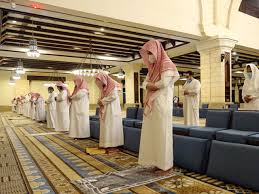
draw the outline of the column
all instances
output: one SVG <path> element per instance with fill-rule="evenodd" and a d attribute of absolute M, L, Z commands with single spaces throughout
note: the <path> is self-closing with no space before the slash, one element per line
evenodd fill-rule
<path fill-rule="evenodd" d="M 200 63 L 201 85 L 201 103 L 220 103 L 230 102 L 232 98 L 231 97 L 231 85 L 232 87 L 231 78 L 231 51 L 235 45 L 237 41 L 234 39 L 227 37 L 221 37 L 217 36 L 216 37 L 208 38 L 200 41 L 197 45 L 197 49 L 200 54 Z"/>
<path fill-rule="evenodd" d="M 130 107 L 138 105 L 140 102 L 140 77 L 139 72 L 141 68 L 141 65 L 139 64 L 128 64 L 122 67 L 124 72 L 125 72 L 125 86 L 126 102 L 125 107 Z"/>

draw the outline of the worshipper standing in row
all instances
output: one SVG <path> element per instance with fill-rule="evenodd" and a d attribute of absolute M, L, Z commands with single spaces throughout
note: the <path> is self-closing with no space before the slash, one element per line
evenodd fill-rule
<path fill-rule="evenodd" d="M 33 93 L 29 92 L 31 93 L 28 93 L 26 98 L 27 106 L 27 110 L 26 117 L 30 117 L 31 109 L 31 101 L 30 103 L 31 95 Z"/>
<path fill-rule="evenodd" d="M 259 110 L 259 71 L 255 64 L 249 63 L 251 64 L 247 64 L 244 70 L 245 81 L 243 87 L 242 93 L 242 97 L 245 103 L 245 109 L 250 110 Z"/>
<path fill-rule="evenodd" d="M 11 102 L 12 104 L 12 112 L 15 113 L 16 111 L 16 104 L 17 102 L 15 97 Z"/>
<path fill-rule="evenodd" d="M 56 85 L 60 93 L 59 93 L 55 99 L 56 101 L 56 115 L 57 113 L 55 128 L 56 131 L 69 131 L 70 120 L 69 119 L 69 109 L 70 105 L 69 98 L 70 94 L 69 91 L 66 86 L 62 82 L 58 82 Z"/>
<path fill-rule="evenodd" d="M 147 42 L 140 51 L 142 57 L 144 62 L 148 68 L 148 74 L 143 86 L 147 91 L 144 104 L 144 116 L 141 134 L 139 157 L 138 164 L 145 166 L 154 166 L 157 173 L 165 173 L 173 167 L 173 145 L 172 122 L 172 108 L 174 82 L 179 79 L 179 74 L 175 65 L 167 55 L 160 42 L 154 39 Z"/>
<path fill-rule="evenodd" d="M 30 99 L 29 93 L 25 95 L 24 105 L 25 103 L 24 110 L 24 115 L 25 117 L 29 117 L 29 111 L 30 101 L 29 103 Z"/>
<path fill-rule="evenodd" d="M 17 114 L 21 115 L 22 113 L 22 101 L 21 97 L 17 97 Z"/>
<path fill-rule="evenodd" d="M 198 80 L 193 78 L 193 73 L 192 71 L 188 71 L 187 74 L 187 80 L 183 87 L 184 93 L 183 114 L 184 112 L 184 123 L 185 125 L 194 126 L 199 126 L 199 109 L 200 91 L 201 85 L 199 81 Z"/>
<path fill-rule="evenodd" d="M 31 95 L 30 104 L 30 110 L 31 110 L 30 114 L 30 118 L 33 120 L 35 120 L 35 106 L 36 108 L 35 104 L 36 98 L 36 93 L 32 93 Z"/>
<path fill-rule="evenodd" d="M 106 149 L 108 153 L 110 152 L 119 151 L 115 148 L 124 144 L 124 139 L 121 113 L 120 100 L 118 92 L 120 89 L 120 85 L 114 80 L 106 74 L 103 71 L 95 75 L 95 82 L 97 86 L 100 90 L 100 99 L 98 100 L 98 104 L 100 108 L 100 130 L 99 147 Z"/>
<path fill-rule="evenodd" d="M 69 136 L 76 139 L 81 138 L 86 138 L 90 137 L 90 132 L 89 111 L 89 91 L 87 85 L 85 81 L 82 77 L 78 76 L 76 76 L 73 81 L 75 85 L 74 90 L 72 94 L 69 98 L 71 103 L 70 110 L 70 123 Z"/>
<path fill-rule="evenodd" d="M 55 129 L 53 128 L 55 128 L 56 120 L 56 103 L 55 99 L 56 95 L 54 91 L 54 88 L 53 87 L 49 87 L 48 89 L 49 97 L 46 101 L 47 102 L 45 102 L 47 106 L 46 107 L 47 113 L 46 118 L 47 116 L 47 128 Z"/>
<path fill-rule="evenodd" d="M 45 102 L 43 98 L 39 93 L 35 93 L 35 99 L 36 97 L 35 104 L 35 120 L 39 122 L 41 122 L 45 121 L 46 117 L 45 108 Z"/>

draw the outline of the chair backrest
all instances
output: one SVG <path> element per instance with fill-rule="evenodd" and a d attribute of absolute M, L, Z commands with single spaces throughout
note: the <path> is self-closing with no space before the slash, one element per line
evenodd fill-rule
<path fill-rule="evenodd" d="M 139 120 L 143 120 L 143 116 L 144 110 L 143 108 L 139 108 L 137 112 L 137 119 Z"/>
<path fill-rule="evenodd" d="M 137 118 L 137 114 L 138 108 L 134 107 L 128 107 L 126 111 L 126 118 L 135 119 Z"/>
<path fill-rule="evenodd" d="M 202 104 L 202 108 L 204 108 L 204 109 L 209 107 L 209 104 Z"/>
<path fill-rule="evenodd" d="M 231 111 L 227 110 L 209 110 L 207 114 L 206 121 L 206 127 L 224 128 L 228 128 L 230 127 L 231 115 Z"/>
<path fill-rule="evenodd" d="M 235 129 L 246 131 L 254 131 L 259 132 L 259 112 L 251 111 L 237 111 L 233 113 L 232 124 L 232 128 Z"/>
<path fill-rule="evenodd" d="M 98 106 L 96 109 L 96 116 L 100 115 L 99 114 L 100 108 Z"/>
<path fill-rule="evenodd" d="M 238 110 L 239 106 L 238 104 L 230 104 L 229 107 L 229 109 L 236 110 Z"/>

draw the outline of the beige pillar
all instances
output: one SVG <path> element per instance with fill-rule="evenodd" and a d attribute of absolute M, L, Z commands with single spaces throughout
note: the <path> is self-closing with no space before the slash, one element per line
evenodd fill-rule
<path fill-rule="evenodd" d="M 197 49 L 200 54 L 200 58 L 201 88 L 201 103 L 225 103 L 225 60 L 221 61 L 221 54 L 225 54 L 225 52 L 230 52 L 230 67 L 231 69 L 231 50 L 235 45 L 237 41 L 228 37 L 220 37 L 216 37 L 210 38 L 200 41 L 197 45 Z M 230 74 L 230 91 L 231 89 L 231 70 L 229 68 Z M 230 93 L 230 102 L 231 100 L 231 92 Z"/>
<path fill-rule="evenodd" d="M 138 96 L 139 101 L 137 102 L 135 102 L 135 100 L 134 75 L 135 72 L 139 73 L 140 69 L 141 69 L 141 65 L 139 64 L 129 64 L 122 67 L 124 72 L 125 72 L 125 86 L 126 102 L 125 107 L 135 106 L 135 105 L 140 103 L 140 77 L 138 73 L 137 83 L 138 81 L 138 92 L 139 98 Z"/>

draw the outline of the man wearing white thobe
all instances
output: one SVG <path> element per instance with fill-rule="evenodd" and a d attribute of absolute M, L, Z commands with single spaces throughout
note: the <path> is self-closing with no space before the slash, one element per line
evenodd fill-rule
<path fill-rule="evenodd" d="M 53 87 L 49 87 L 48 90 L 49 94 L 49 98 L 46 100 L 47 110 L 46 108 L 47 112 L 47 128 L 51 128 L 53 129 L 55 128 L 56 118 L 56 103 L 55 99 L 56 95 L 54 92 L 54 88 Z"/>
<path fill-rule="evenodd" d="M 193 78 L 193 72 L 189 71 L 187 73 L 187 80 L 184 86 L 183 85 L 184 93 L 184 100 L 183 107 L 184 119 L 184 123 L 185 125 L 194 126 L 199 126 L 199 108 L 200 90 L 201 86 L 200 82 L 196 79 Z"/>
<path fill-rule="evenodd" d="M 60 82 L 56 84 L 59 91 L 60 92 L 56 98 L 56 119 L 55 130 L 58 131 L 69 131 L 70 120 L 69 115 L 70 102 L 69 101 L 69 92 L 65 85 L 62 83 Z"/>
<path fill-rule="evenodd" d="M 246 110 L 259 110 L 259 71 L 257 67 L 254 64 L 250 63 L 251 64 L 247 64 L 245 69 L 244 72 L 245 80 L 242 91 L 242 97 L 245 103 L 244 107 L 245 107 Z"/>
<path fill-rule="evenodd" d="M 76 76 L 74 80 L 75 86 L 74 90 L 70 98 L 71 99 L 70 114 L 70 125 L 69 136 L 76 139 L 79 138 L 86 138 L 90 137 L 90 132 L 89 111 L 89 94 L 87 86 L 85 81 L 82 77 Z"/>
<path fill-rule="evenodd" d="M 35 103 L 36 107 L 35 105 L 36 110 L 35 115 L 35 120 L 39 122 L 41 122 L 45 121 L 46 117 L 45 108 L 45 102 L 42 96 L 39 95 L 36 100 Z"/>

